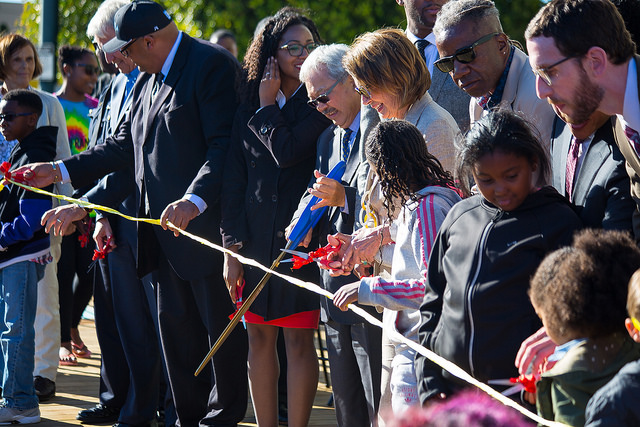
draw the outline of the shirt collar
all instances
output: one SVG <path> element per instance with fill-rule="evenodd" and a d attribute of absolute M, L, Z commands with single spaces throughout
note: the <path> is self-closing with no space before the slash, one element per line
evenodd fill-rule
<path fill-rule="evenodd" d="M 407 29 L 405 33 L 406 33 L 407 38 L 413 43 L 411 44 L 415 44 L 416 41 L 421 40 L 420 38 L 415 35 Z M 436 39 L 435 41 L 435 36 L 433 32 L 431 32 L 423 39 L 431 43 L 435 48 Z"/>
<path fill-rule="evenodd" d="M 288 100 L 286 98 L 283 92 L 279 89 L 276 95 L 276 103 L 279 107 L 281 110 Z M 291 96 L 291 99 L 298 91 L 303 85 L 302 83 L 294 92 Z"/>
<path fill-rule="evenodd" d="M 140 72 L 139 68 L 135 67 L 134 67 L 132 71 L 128 73 L 125 74 L 129 82 L 135 82 Z"/>
<path fill-rule="evenodd" d="M 547 358 L 548 362 L 556 362 L 560 360 L 573 348 L 586 340 L 586 337 L 581 339 L 575 339 L 556 347 L 554 353 Z"/>
<path fill-rule="evenodd" d="M 637 65 L 634 57 L 631 58 L 628 68 L 623 108 L 623 122 L 636 131 L 640 132 L 640 105 L 638 93 L 638 82 Z"/>
<path fill-rule="evenodd" d="M 488 93 L 478 99 L 478 103 L 483 109 L 488 110 L 497 106 L 501 103 L 508 76 L 514 55 L 515 51 L 515 47 L 511 45 L 510 53 L 509 57 L 502 74 L 493 93 Z"/>
<path fill-rule="evenodd" d="M 173 46 L 166 59 L 162 67 L 161 71 L 164 77 L 163 82 L 170 70 L 183 35 L 183 31 L 180 31 Z"/>
<path fill-rule="evenodd" d="M 349 127 L 349 128 L 353 133 L 354 135 L 359 131 L 360 127 L 360 112 L 358 112 L 358 113 L 354 120 Z"/>

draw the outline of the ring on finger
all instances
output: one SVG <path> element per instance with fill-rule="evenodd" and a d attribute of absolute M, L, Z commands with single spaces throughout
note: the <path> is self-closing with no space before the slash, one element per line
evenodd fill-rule
<path fill-rule="evenodd" d="M 364 265 L 368 265 L 368 261 L 364 260 L 361 260 L 361 264 Z"/>
<path fill-rule="evenodd" d="M 58 218 L 56 221 L 62 223 L 62 220 Z"/>

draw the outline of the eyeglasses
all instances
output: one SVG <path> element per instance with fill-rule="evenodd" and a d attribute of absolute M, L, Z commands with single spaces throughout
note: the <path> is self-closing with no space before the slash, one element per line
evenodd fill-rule
<path fill-rule="evenodd" d="M 343 80 L 345 75 L 343 74 L 327 91 L 314 99 L 310 100 L 306 103 L 312 107 L 317 109 L 318 104 L 321 103 L 327 104 L 330 100 L 329 96 L 330 94 L 337 85 Z"/>
<path fill-rule="evenodd" d="M 358 94 L 366 98 L 372 99 L 371 98 L 371 94 L 368 88 L 365 86 L 358 87 L 357 85 L 354 89 Z"/>
<path fill-rule="evenodd" d="M 129 56 L 129 54 L 128 49 L 136 42 L 138 38 L 135 38 L 131 40 L 119 49 L 120 53 L 126 58 L 130 57 Z"/>
<path fill-rule="evenodd" d="M 466 64 L 473 62 L 476 58 L 475 47 L 487 42 L 494 37 L 501 34 L 500 32 L 496 32 L 485 35 L 469 46 L 458 49 L 454 54 L 454 55 L 443 57 L 434 62 L 434 64 L 438 69 L 444 73 L 448 73 L 454 70 L 454 61 L 457 61 L 461 63 Z"/>
<path fill-rule="evenodd" d="M 73 65 L 76 67 L 84 67 L 85 73 L 89 76 L 96 74 L 94 75 L 99 75 L 101 71 L 100 67 L 98 66 L 94 66 L 90 64 L 81 63 L 77 63 Z"/>
<path fill-rule="evenodd" d="M 102 51 L 102 47 L 99 43 L 94 41 L 92 44 L 96 53 L 98 53 Z"/>
<path fill-rule="evenodd" d="M 555 67 L 570 59 L 575 58 L 575 56 L 568 56 L 558 61 L 553 64 L 543 68 L 534 69 L 533 72 L 544 81 L 548 86 L 552 86 L 552 82 L 551 77 L 552 77 L 549 72 Z"/>
<path fill-rule="evenodd" d="M 302 56 L 305 48 L 309 54 L 319 46 L 319 44 L 314 42 L 306 45 L 297 44 L 297 43 L 283 45 L 278 49 L 287 49 L 288 53 L 292 56 L 297 57 Z"/>
<path fill-rule="evenodd" d="M 32 112 L 28 112 L 26 113 L 4 113 L 0 114 L 0 121 L 11 122 L 17 117 L 26 116 L 28 116 L 36 113 Z"/>

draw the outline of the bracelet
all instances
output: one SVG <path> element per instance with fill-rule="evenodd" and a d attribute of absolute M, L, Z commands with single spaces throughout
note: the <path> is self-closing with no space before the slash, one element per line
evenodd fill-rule
<path fill-rule="evenodd" d="M 58 181 L 58 177 L 56 171 L 58 170 L 57 167 L 56 163 L 52 161 L 53 162 L 50 162 L 51 165 L 54 173 L 53 184 L 56 184 Z"/>

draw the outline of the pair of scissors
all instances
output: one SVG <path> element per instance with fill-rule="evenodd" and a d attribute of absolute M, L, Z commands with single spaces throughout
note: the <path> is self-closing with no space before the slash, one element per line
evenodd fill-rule
<path fill-rule="evenodd" d="M 298 269 L 305 265 L 309 264 L 313 262 L 317 262 L 329 269 L 334 270 L 338 270 L 328 265 L 333 261 L 328 260 L 329 255 L 336 253 L 340 250 L 341 244 L 336 247 L 334 247 L 329 244 L 324 247 L 318 249 L 318 250 L 307 253 L 289 249 L 281 249 L 281 251 L 293 255 L 291 259 L 282 260 L 281 263 L 287 263 L 292 262 L 293 264 L 292 269 Z"/>
<path fill-rule="evenodd" d="M 245 284 L 246 283 L 244 279 L 243 278 L 242 284 L 236 286 L 236 312 L 241 308 L 243 304 L 243 300 L 242 295 Z M 243 315 L 241 318 L 241 320 L 246 331 L 246 329 L 247 329 L 245 316 Z M 229 318 L 231 319 L 235 315 L 235 311 L 234 314 L 230 315 Z"/>

